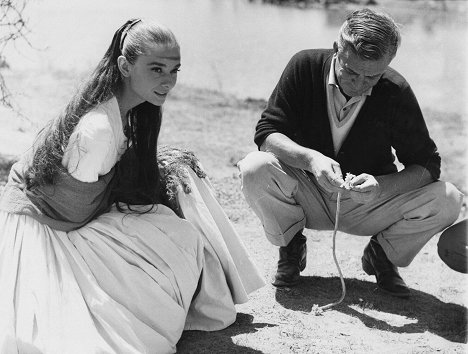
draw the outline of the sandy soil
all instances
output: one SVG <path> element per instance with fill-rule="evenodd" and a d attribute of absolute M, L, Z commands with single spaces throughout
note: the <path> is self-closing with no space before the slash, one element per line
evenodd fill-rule
<path fill-rule="evenodd" d="M 347 292 L 344 302 L 319 316 L 311 315 L 313 304 L 323 305 L 338 299 L 341 293 L 340 283 L 331 253 L 331 232 L 308 232 L 309 257 L 302 283 L 295 288 L 280 290 L 268 285 L 252 294 L 250 302 L 238 306 L 237 322 L 225 330 L 216 332 L 185 332 L 178 346 L 179 353 L 451 353 L 462 353 L 466 352 L 467 298 L 467 276 L 452 271 L 439 260 L 436 249 L 437 236 L 429 242 L 411 265 L 400 271 L 412 290 L 412 297 L 408 300 L 395 299 L 378 291 L 373 278 L 366 275 L 361 269 L 360 260 L 362 250 L 369 238 L 338 233 L 337 254 L 345 279 Z M 264 102 L 258 101 L 242 101 L 210 91 L 178 87 L 165 106 L 165 115 L 160 142 L 193 150 L 201 160 L 216 189 L 218 198 L 265 278 L 269 281 L 274 275 L 278 249 L 268 243 L 263 234 L 260 223 L 243 199 L 235 163 L 247 153 L 255 149 L 252 140 L 254 127 Z M 19 117 L 11 111 L 0 109 L 0 153 L 4 165 L 29 147 L 39 126 L 62 106 L 69 91 L 57 88 L 46 81 L 35 88 L 40 94 L 35 97 L 27 92 L 20 99 L 25 117 Z M 458 172 L 466 170 L 466 154 L 461 142 L 466 140 L 466 131 L 461 128 L 467 117 L 453 116 L 447 121 L 441 121 L 439 112 L 426 112 L 432 132 L 444 158 L 443 177 L 454 182 L 466 193 L 466 174 Z M 65 87 L 70 81 L 65 77 L 59 87 Z M 0 181 L 5 181 L 5 172 L 0 173 Z"/>

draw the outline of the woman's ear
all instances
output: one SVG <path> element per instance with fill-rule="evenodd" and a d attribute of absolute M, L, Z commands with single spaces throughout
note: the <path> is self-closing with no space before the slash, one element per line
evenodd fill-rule
<path fill-rule="evenodd" d="M 129 77 L 131 68 L 131 65 L 123 55 L 122 55 L 117 58 L 117 64 L 120 72 L 123 77 Z"/>

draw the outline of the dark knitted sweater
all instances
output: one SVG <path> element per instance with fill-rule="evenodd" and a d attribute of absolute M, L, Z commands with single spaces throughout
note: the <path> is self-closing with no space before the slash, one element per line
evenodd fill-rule
<path fill-rule="evenodd" d="M 390 174 L 397 171 L 392 150 L 394 148 L 399 161 L 406 166 L 416 164 L 425 167 L 436 180 L 440 175 L 440 158 L 435 144 L 430 137 L 418 103 L 412 90 L 406 80 L 392 68 L 388 68 L 373 89 L 371 95 L 367 98 L 339 152 L 334 156 L 333 142 L 327 110 L 326 77 L 330 70 L 333 50 L 305 50 L 294 55 L 286 67 L 268 102 L 267 106 L 257 124 L 254 142 L 260 147 L 268 135 L 277 132 L 284 134 L 300 145 L 316 150 L 337 161 L 340 165 L 343 173 L 349 172 L 354 174 L 367 173 L 374 175 Z"/>

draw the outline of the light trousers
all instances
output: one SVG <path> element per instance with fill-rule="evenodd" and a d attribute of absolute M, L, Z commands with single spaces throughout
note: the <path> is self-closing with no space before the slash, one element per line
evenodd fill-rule
<path fill-rule="evenodd" d="M 463 196 L 452 184 L 440 180 L 412 191 L 387 198 L 380 198 L 364 204 L 357 203 L 350 198 L 349 193 L 343 193 L 341 199 L 341 209 L 339 217 L 339 230 L 346 233 L 364 236 L 375 235 L 390 261 L 395 265 L 401 267 L 409 265 L 415 256 L 432 237 L 453 223 L 457 218 L 461 208 Z M 242 181 L 242 190 L 247 201 L 261 221 L 267 238 L 273 245 L 286 246 L 296 233 L 306 228 L 317 230 L 333 230 L 337 201 L 337 193 L 331 193 L 322 188 L 311 174 L 307 174 L 302 170 L 287 165 L 278 160 L 273 154 L 259 151 L 248 154 L 238 165 Z"/>

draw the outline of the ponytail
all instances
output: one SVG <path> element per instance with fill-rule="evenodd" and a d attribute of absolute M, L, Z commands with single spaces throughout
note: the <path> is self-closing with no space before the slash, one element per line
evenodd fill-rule
<path fill-rule="evenodd" d="M 34 155 L 31 164 L 24 175 L 27 188 L 31 189 L 39 185 L 47 185 L 54 184 L 59 174 L 65 172 L 61 164 L 64 152 L 68 144 L 69 138 L 82 116 L 98 105 L 110 99 L 118 90 L 122 83 L 120 72 L 117 65 L 117 59 L 122 53 L 120 47 L 123 37 L 133 25 L 141 21 L 133 19 L 123 24 L 114 34 L 110 45 L 95 69 L 88 79 L 74 95 L 69 102 L 62 113 L 55 119 L 49 122 L 38 135 L 34 144 Z"/>
<path fill-rule="evenodd" d="M 156 24 L 143 22 L 139 19 L 133 19 L 128 21 L 115 31 L 110 45 L 96 68 L 82 87 L 72 98 L 62 114 L 45 128 L 36 142 L 33 160 L 25 175 L 27 188 L 31 189 L 39 185 L 54 184 L 60 173 L 66 172 L 62 164 L 64 150 L 68 145 L 69 138 L 81 118 L 93 108 L 113 97 L 122 88 L 123 82 L 121 74 L 117 64 L 117 57 L 124 55 L 130 63 L 134 63 L 140 55 L 145 54 L 148 47 L 155 44 L 165 46 L 178 46 L 177 41 L 171 31 L 164 27 Z M 161 107 L 152 105 L 148 102 L 144 102 L 129 111 L 127 116 L 129 123 L 127 134 L 129 147 L 121 160 L 116 166 L 116 171 L 114 189 L 114 201 L 130 204 L 154 204 L 159 201 L 160 177 L 156 158 L 157 154 L 157 142 L 162 118 Z"/>

